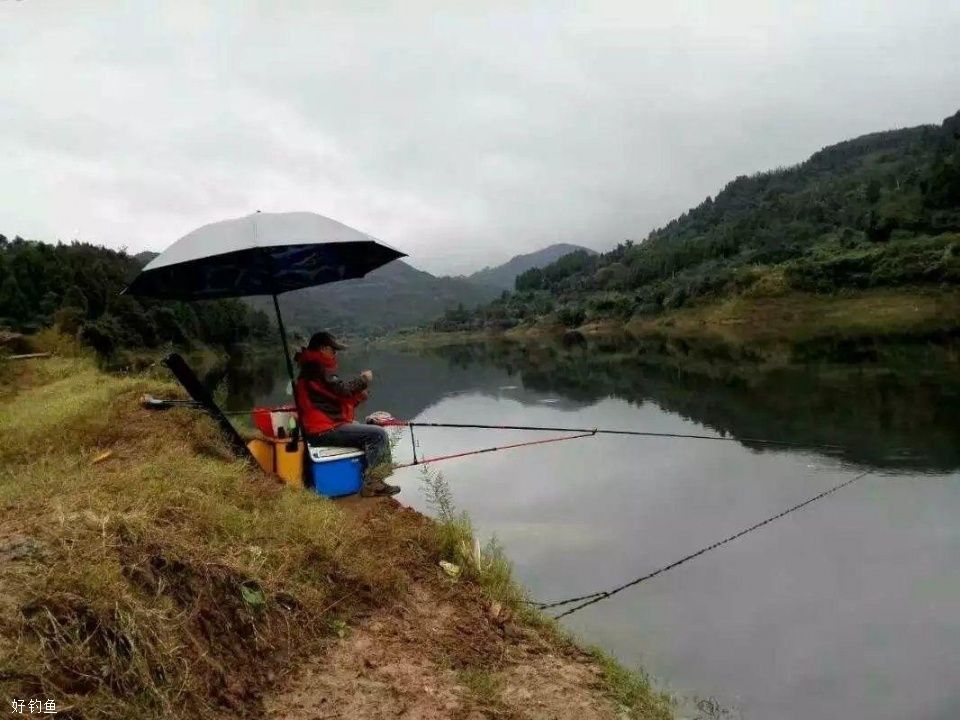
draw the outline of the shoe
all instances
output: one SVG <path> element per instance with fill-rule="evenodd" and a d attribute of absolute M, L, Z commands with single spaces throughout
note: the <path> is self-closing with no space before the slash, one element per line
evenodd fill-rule
<path fill-rule="evenodd" d="M 360 491 L 361 497 L 371 497 L 392 496 L 397 494 L 401 491 L 400 487 L 386 483 L 381 480 L 365 481 Z"/>

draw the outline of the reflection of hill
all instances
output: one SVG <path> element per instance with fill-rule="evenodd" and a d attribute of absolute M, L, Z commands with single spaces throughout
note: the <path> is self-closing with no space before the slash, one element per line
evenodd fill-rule
<path fill-rule="evenodd" d="M 416 364 L 429 360 L 434 362 L 439 361 L 448 365 L 447 370 L 431 369 L 431 377 L 445 378 L 447 373 L 453 372 L 466 389 L 489 396 L 505 396 L 523 404 L 534 404 L 550 400 L 553 409 L 575 411 L 594 403 L 597 398 L 589 393 L 578 393 L 571 387 L 557 388 L 546 381 L 547 377 L 540 378 L 542 366 L 546 372 L 550 362 L 543 362 L 539 354 L 555 352 L 553 348 L 509 346 L 516 352 L 517 358 L 511 353 L 496 353 L 497 361 L 491 362 L 491 348 L 484 345 L 447 346 L 440 352 L 418 356 Z M 499 373 L 491 373 L 496 368 Z M 379 359 L 383 354 L 377 353 Z"/>
<path fill-rule="evenodd" d="M 511 343 L 455 349 L 461 361 L 467 356 L 478 368 L 489 362 L 519 374 L 526 389 L 559 394 L 586 404 L 610 395 L 636 402 L 652 399 L 664 409 L 735 437 L 768 437 L 807 445 L 834 444 L 845 447 L 844 459 L 866 465 L 943 471 L 960 467 L 960 421 L 955 408 L 960 407 L 960 376 L 957 365 L 958 343 L 947 341 L 941 345 L 897 345 L 866 342 L 789 348 L 776 362 L 747 355 L 725 346 L 667 341 L 648 341 L 623 344 L 590 345 L 568 351 L 552 346 L 525 347 Z"/>
<path fill-rule="evenodd" d="M 375 370 L 375 382 L 369 403 L 360 410 L 367 412 L 378 409 L 387 410 L 397 417 L 405 419 L 415 417 L 447 396 L 458 393 L 474 393 L 508 398 L 524 404 L 533 404 L 556 398 L 551 407 L 563 410 L 576 410 L 593 401 L 589 398 L 577 399 L 519 378 L 520 367 L 511 363 L 499 364 L 473 357 L 473 349 L 465 348 L 463 352 L 454 351 L 443 356 L 420 356 L 380 350 L 372 351 L 359 350 L 345 353 L 341 361 L 343 372 L 350 375 L 368 367 Z M 227 409 L 246 409 L 258 405 L 276 405 L 290 403 L 290 397 L 286 395 L 287 377 L 281 354 L 255 361 L 238 357 L 226 367 L 217 368 L 206 375 L 203 382 L 213 388 L 224 378 L 229 389 Z"/>
<path fill-rule="evenodd" d="M 248 409 L 261 404 L 264 398 L 269 397 L 277 384 L 277 379 L 281 372 L 286 378 L 286 371 L 280 353 L 245 353 L 235 350 L 224 364 L 205 369 L 194 368 L 199 371 L 203 383 L 211 390 L 221 389 L 226 391 L 227 399 L 224 408 L 230 410 Z M 283 394 L 283 386 L 276 388 L 278 393 Z"/>

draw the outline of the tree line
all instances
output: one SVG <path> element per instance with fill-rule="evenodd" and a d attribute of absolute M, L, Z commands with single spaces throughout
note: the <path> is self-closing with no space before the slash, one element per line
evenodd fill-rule
<path fill-rule="evenodd" d="M 133 255 L 83 242 L 59 243 L 54 244 L 0 235 L 0 326 L 27 333 L 54 326 L 91 347 L 102 356 L 109 357 L 124 349 L 156 348 L 168 345 L 189 349 L 197 344 L 225 349 L 238 343 L 268 339 L 273 334 L 268 317 L 237 300 L 223 300 L 189 303 L 164 301 L 121 295 L 122 290 L 152 257 L 149 253 Z"/>

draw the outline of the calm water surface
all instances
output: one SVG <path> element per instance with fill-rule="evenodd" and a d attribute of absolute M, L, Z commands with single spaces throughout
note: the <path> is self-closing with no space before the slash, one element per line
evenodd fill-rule
<path fill-rule="evenodd" d="M 846 450 L 833 454 L 805 447 L 780 450 L 737 442 L 598 437 L 481 455 L 439 464 L 460 509 L 468 511 L 482 536 L 496 535 L 514 562 L 516 574 L 536 598 L 553 599 L 588 593 L 623 583 L 755 523 L 866 469 L 872 473 L 829 498 L 641 585 L 577 613 L 563 622 L 586 641 L 603 646 L 628 664 L 642 665 L 666 687 L 689 696 L 714 697 L 735 717 L 754 719 L 960 719 L 960 354 L 955 344 L 896 346 L 862 342 L 813 345 L 753 355 L 716 346 L 664 342 L 585 344 L 568 347 L 474 346 L 415 355 L 381 350 L 344 357 L 346 369 L 373 368 L 378 375 L 367 410 L 385 409 L 400 417 L 427 421 L 580 426 L 781 439 L 802 444 L 839 443 Z M 532 432 L 424 429 L 417 431 L 420 454 L 437 455 L 544 437 Z M 230 401 L 235 407 L 284 398 L 283 384 L 271 370 L 240 382 Z M 428 512 L 418 468 L 397 472 L 403 502 Z M 411 458 L 408 434 L 395 450 L 399 462 Z M 705 704 L 700 710 L 687 702 L 686 717 L 713 717 Z"/>

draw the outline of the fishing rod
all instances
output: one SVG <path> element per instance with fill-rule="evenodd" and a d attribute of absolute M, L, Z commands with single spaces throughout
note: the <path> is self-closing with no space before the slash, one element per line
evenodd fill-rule
<path fill-rule="evenodd" d="M 872 471 L 868 470 L 829 488 L 799 503 L 719 541 L 713 543 L 653 571 L 611 589 L 551 602 L 528 601 L 528 603 L 539 610 L 557 609 L 577 603 L 574 607 L 569 608 L 556 615 L 554 619 L 563 618 L 655 577 L 759 529 L 834 493 L 869 475 Z"/>
<path fill-rule="evenodd" d="M 375 424 L 386 426 L 473 429 L 517 430 L 526 431 L 543 431 L 606 435 L 691 439 L 760 444 L 793 447 L 824 449 L 842 451 L 844 447 L 831 444 L 818 444 L 772 439 L 745 437 L 741 438 L 683 433 L 639 431 L 616 429 L 584 428 L 537 426 L 477 424 L 455 423 L 443 423 L 408 421 L 392 418 L 380 420 Z"/>
<path fill-rule="evenodd" d="M 564 441 L 594 436 L 597 431 L 591 431 L 578 434 L 557 437 L 498 446 L 446 455 L 429 457 L 418 459 L 416 455 L 416 446 L 414 440 L 414 461 L 407 463 L 393 465 L 394 469 L 398 469 L 474 455 L 498 451 L 516 448 Z"/>
<path fill-rule="evenodd" d="M 161 399 L 145 393 L 140 399 L 140 404 L 144 409 L 153 410 L 164 410 L 178 408 L 205 410 L 204 406 L 200 403 L 193 400 L 179 399 Z M 221 410 L 223 415 L 234 416 L 246 415 L 251 414 L 252 410 Z"/>

